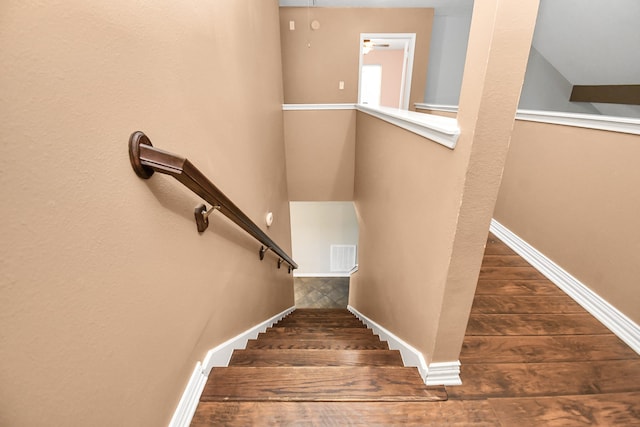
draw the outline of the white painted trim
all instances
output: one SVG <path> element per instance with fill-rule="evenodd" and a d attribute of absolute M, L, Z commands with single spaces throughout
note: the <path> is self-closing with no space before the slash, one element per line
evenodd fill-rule
<path fill-rule="evenodd" d="M 455 148 L 460 132 L 456 118 L 445 117 L 385 107 L 373 107 L 359 104 L 356 108 L 360 111 L 368 114 L 429 139 L 451 149 Z"/>
<path fill-rule="evenodd" d="M 403 60 L 402 82 L 401 85 L 402 90 L 401 97 L 402 109 L 407 110 L 409 106 L 414 58 L 415 52 L 416 33 L 360 33 L 359 46 L 359 53 L 358 104 L 362 102 L 361 95 L 361 89 L 360 84 L 362 81 L 362 74 L 364 51 L 364 40 L 371 39 L 406 40 L 405 51 L 405 56 Z"/>
<path fill-rule="evenodd" d="M 348 272 L 340 272 L 318 273 L 299 273 L 294 270 L 293 276 L 296 277 L 313 277 L 317 278 L 328 277 L 349 277 L 350 275 L 350 271 Z"/>
<path fill-rule="evenodd" d="M 188 427 L 190 424 L 197 407 L 201 395 L 207 380 L 207 376 L 203 374 L 201 362 L 197 362 L 196 366 L 188 382 L 184 392 L 180 400 L 177 408 L 169 424 L 169 427 Z"/>
<path fill-rule="evenodd" d="M 342 103 L 344 104 L 283 104 L 283 111 L 309 111 L 332 110 L 356 110 L 356 104 Z"/>
<path fill-rule="evenodd" d="M 451 149 L 455 148 L 460 132 L 457 122 L 455 118 L 444 117 L 385 107 L 374 107 L 362 105 L 350 104 L 283 104 L 283 111 L 312 111 L 335 110 L 350 110 L 355 109 L 368 114 L 434 141 Z"/>
<path fill-rule="evenodd" d="M 516 115 L 517 120 L 543 123 L 585 128 L 640 135 L 640 119 L 599 115 L 593 114 L 582 114 L 576 113 L 533 110 L 518 109 Z M 419 103 L 414 103 L 416 109 L 426 109 L 439 111 L 458 112 L 458 106 L 454 105 L 442 105 Z"/>
<path fill-rule="evenodd" d="M 435 111 L 441 111 L 445 112 L 458 113 L 458 105 L 444 105 L 438 104 L 418 103 L 414 103 L 414 107 L 417 109 L 423 109 Z"/>
<path fill-rule="evenodd" d="M 234 349 L 245 349 L 248 339 L 256 339 L 259 333 L 264 331 L 293 311 L 296 306 L 292 306 L 282 312 L 227 341 L 208 351 L 203 361 L 203 372 L 208 376 L 213 367 L 227 367 Z"/>
<path fill-rule="evenodd" d="M 427 366 L 423 354 L 418 350 L 398 337 L 394 334 L 359 312 L 359 311 L 350 305 L 347 305 L 348 310 L 363 322 L 379 336 L 381 340 L 387 341 L 390 349 L 400 351 L 405 366 L 417 367 L 420 374 L 426 385 L 462 385 L 459 375 L 460 369 L 460 361 L 449 362 L 433 363 Z"/>
<path fill-rule="evenodd" d="M 350 305 L 347 305 L 348 310 L 364 323 L 368 327 L 373 330 L 375 334 L 379 335 L 380 339 L 388 342 L 389 348 L 393 350 L 399 350 L 400 352 L 405 366 L 413 366 L 417 367 L 423 380 L 426 383 L 428 368 L 422 353 L 386 329 L 362 314 L 356 309 Z"/>
<path fill-rule="evenodd" d="M 196 409 L 210 372 L 213 367 L 227 367 L 234 349 L 245 349 L 248 340 L 257 338 L 258 333 L 263 332 L 268 328 L 295 310 L 295 305 L 255 326 L 210 350 L 209 350 L 202 363 L 198 362 L 189 380 L 173 416 L 168 427 L 188 427 L 190 424 Z"/>
<path fill-rule="evenodd" d="M 539 111 L 527 110 L 517 110 L 516 119 L 520 120 L 554 124 L 577 127 L 640 135 L 640 119 L 606 116 L 560 112 Z"/>
<path fill-rule="evenodd" d="M 633 349 L 636 353 L 640 354 L 640 326 L 635 323 L 588 287 L 547 257 L 493 218 L 490 229 L 496 236 L 555 284 Z"/>
<path fill-rule="evenodd" d="M 448 386 L 463 385 L 460 376 L 460 361 L 458 361 L 431 363 L 428 366 L 428 373 L 426 383 L 426 385 L 444 385 Z"/>

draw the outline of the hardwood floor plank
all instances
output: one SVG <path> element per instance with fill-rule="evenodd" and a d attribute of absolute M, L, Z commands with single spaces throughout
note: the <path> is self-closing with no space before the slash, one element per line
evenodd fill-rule
<path fill-rule="evenodd" d="M 466 334 L 470 336 L 487 335 L 591 335 L 609 334 L 611 332 L 592 316 L 588 314 L 471 314 L 468 324 Z"/>
<path fill-rule="evenodd" d="M 556 314 L 579 313 L 587 313 L 583 308 L 568 296 L 515 296 L 511 295 L 507 296 L 497 296 L 479 295 L 474 298 L 474 302 L 472 308 L 472 313 L 493 314 Z"/>
<path fill-rule="evenodd" d="M 525 296 L 555 296 L 559 295 L 566 296 L 566 294 L 554 284 L 547 279 L 543 280 L 484 280 L 480 279 L 476 288 L 476 296 L 483 295 L 516 296 L 520 295 Z"/>
<path fill-rule="evenodd" d="M 429 387 L 425 386 L 416 368 L 394 367 L 229 367 L 212 369 L 201 397 L 201 401 L 418 401 L 438 401 L 448 399 L 444 387 Z"/>
<path fill-rule="evenodd" d="M 640 360 L 639 356 L 623 342 L 613 334 L 605 335 L 536 336 L 465 336 L 459 360 L 464 364 L 503 363 L 528 363 L 576 361 L 613 360 Z"/>
<path fill-rule="evenodd" d="M 451 427 L 455 426 L 496 427 L 500 425 L 488 401 L 448 401 L 423 403 L 419 402 L 250 402 L 200 402 L 192 422 L 191 427 L 203 427 L 215 425 L 238 426 L 262 425 L 269 426 L 288 426 L 292 425 L 319 426 L 381 426 L 404 425 Z"/>
<path fill-rule="evenodd" d="M 534 427 L 543 426 L 556 427 L 589 426 L 640 426 L 640 392 L 635 392 L 624 393 L 552 397 L 492 399 L 488 400 L 503 426 L 511 426 Z"/>
<path fill-rule="evenodd" d="M 395 350 L 235 350 L 228 366 L 396 366 L 403 367 L 403 362 L 399 351 Z"/>
<path fill-rule="evenodd" d="M 511 255 L 505 255 L 485 254 L 483 258 L 482 265 L 484 267 L 531 267 L 531 265 L 521 257 L 515 254 Z"/>
<path fill-rule="evenodd" d="M 518 255 L 514 251 L 494 236 L 490 236 L 485 247 L 484 255 Z"/>
<path fill-rule="evenodd" d="M 486 280 L 497 279 L 504 280 L 546 280 L 545 276 L 533 267 L 488 267 L 482 266 L 480 271 L 479 280 Z"/>
<path fill-rule="evenodd" d="M 259 340 L 249 340 L 245 349 L 307 349 L 330 350 L 374 350 L 378 349 L 387 350 L 389 349 L 387 342 L 385 341 L 366 339 L 335 339 L 331 340 L 321 339 L 309 340 L 273 339 L 263 339 Z"/>
<path fill-rule="evenodd" d="M 640 391 L 640 362 L 636 360 L 609 360 L 605 361 L 540 363 L 476 364 L 461 365 L 462 386 L 449 388 L 449 393 L 452 399 L 466 399 L 500 397 L 527 397 L 573 395 Z"/>

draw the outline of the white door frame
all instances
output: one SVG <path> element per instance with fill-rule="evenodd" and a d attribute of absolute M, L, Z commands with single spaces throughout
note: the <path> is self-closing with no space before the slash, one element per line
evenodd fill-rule
<path fill-rule="evenodd" d="M 397 39 L 406 40 L 405 56 L 403 70 L 403 80 L 401 84 L 402 89 L 401 98 L 401 109 L 409 110 L 412 74 L 414 58 L 416 33 L 361 33 L 359 43 L 359 68 L 358 91 L 358 103 L 361 103 L 360 83 L 362 75 L 363 56 L 364 54 L 363 50 L 364 40 L 369 39 L 389 39 L 393 40 Z"/>

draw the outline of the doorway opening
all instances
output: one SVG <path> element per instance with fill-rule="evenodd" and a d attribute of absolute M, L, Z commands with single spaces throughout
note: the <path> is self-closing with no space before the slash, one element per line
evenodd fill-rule
<path fill-rule="evenodd" d="M 373 106 L 381 106 L 408 110 L 409 105 L 416 33 L 360 33 L 359 82 L 358 103 Z"/>
<path fill-rule="evenodd" d="M 357 265 L 358 224 L 353 202 L 291 202 L 290 203 L 292 250 L 293 257 L 300 266 L 294 273 L 294 290 L 296 308 L 346 308 L 348 301 L 349 279 Z"/>

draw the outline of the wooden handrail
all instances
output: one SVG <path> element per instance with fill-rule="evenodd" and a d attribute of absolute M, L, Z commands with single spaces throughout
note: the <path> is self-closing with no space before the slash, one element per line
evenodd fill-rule
<path fill-rule="evenodd" d="M 135 131 L 129 139 L 129 152 L 131 164 L 135 172 L 140 178 L 149 179 L 155 171 L 172 176 L 196 194 L 206 201 L 245 231 L 264 245 L 260 250 L 259 255 L 262 260 L 266 251 L 270 250 L 279 256 L 278 269 L 283 262 L 287 263 L 289 272 L 299 267 L 289 255 L 285 252 L 238 207 L 220 190 L 199 171 L 189 160 L 154 147 L 148 137 L 143 132 Z M 207 212 L 205 206 L 196 207 L 195 217 L 198 225 L 198 229 L 201 233 L 208 226 L 208 216 L 211 211 Z"/>

